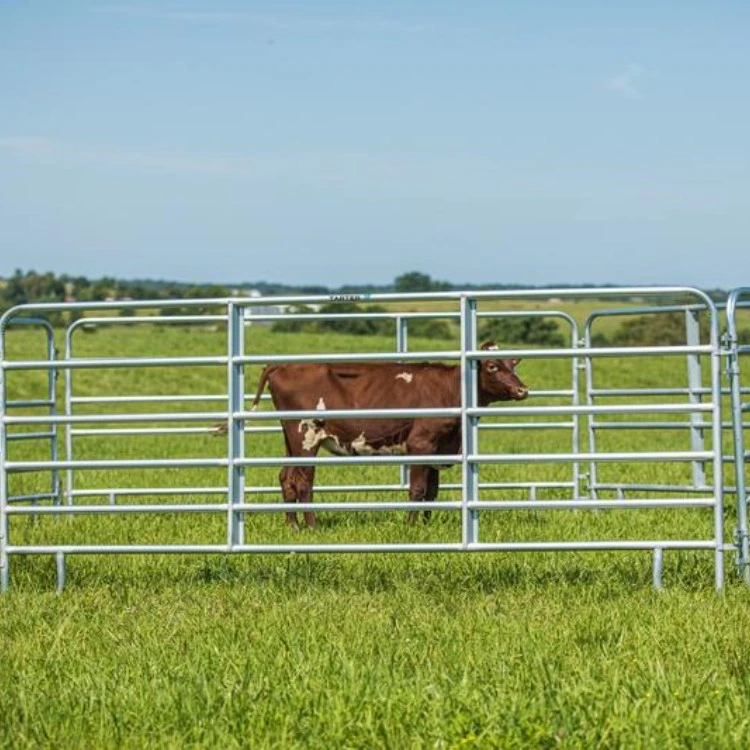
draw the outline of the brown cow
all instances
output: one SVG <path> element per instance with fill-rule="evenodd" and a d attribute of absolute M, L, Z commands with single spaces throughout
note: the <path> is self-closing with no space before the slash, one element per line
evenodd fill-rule
<path fill-rule="evenodd" d="M 281 411 L 327 409 L 446 408 L 461 406 L 461 381 L 460 366 L 434 363 L 407 364 L 397 363 L 304 363 L 267 366 L 262 373 L 252 408 L 256 408 L 267 382 L 276 409 Z M 414 455 L 456 454 L 461 452 L 461 423 L 458 417 L 429 417 L 425 418 L 371 418 L 282 420 L 287 455 L 291 457 L 315 456 L 321 447 L 337 455 L 405 454 Z M 521 400 L 528 396 L 528 390 L 515 373 L 517 359 L 489 359 L 481 361 L 478 383 L 478 404 L 483 407 L 494 401 Z M 279 472 L 282 495 L 286 503 L 312 502 L 315 466 L 286 466 Z M 438 495 L 440 467 L 429 465 L 410 465 L 409 500 L 414 501 L 433 501 Z M 298 530 L 296 512 L 287 512 L 287 523 Z M 304 512 L 307 526 L 315 526 L 315 515 L 311 512 Z M 482 349 L 497 349 L 493 341 L 483 344 Z M 407 519 L 413 524 L 418 514 L 410 511 Z"/>

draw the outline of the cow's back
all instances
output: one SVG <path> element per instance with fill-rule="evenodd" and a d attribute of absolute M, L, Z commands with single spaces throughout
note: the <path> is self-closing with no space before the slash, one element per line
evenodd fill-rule
<path fill-rule="evenodd" d="M 269 373 L 268 380 L 275 407 L 280 410 L 416 408 L 457 406 L 460 401 L 458 368 L 437 364 L 361 363 L 348 364 L 310 363 L 293 363 L 277 366 Z"/>

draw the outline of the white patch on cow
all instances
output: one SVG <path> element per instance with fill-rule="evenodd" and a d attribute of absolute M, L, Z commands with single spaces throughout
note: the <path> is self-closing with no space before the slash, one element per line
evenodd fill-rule
<path fill-rule="evenodd" d="M 383 454 L 400 455 L 404 455 L 407 453 L 407 449 L 406 442 L 401 442 L 403 443 L 394 444 L 390 446 L 385 446 L 378 451 L 379 453 Z"/>
<path fill-rule="evenodd" d="M 315 448 L 318 443 L 318 436 L 320 431 L 316 426 L 312 420 L 301 420 L 298 428 L 298 432 L 305 430 L 302 446 L 304 450 L 311 450 Z"/>
<path fill-rule="evenodd" d="M 487 347 L 487 350 L 499 350 L 499 347 L 496 345 L 492 345 Z"/>
<path fill-rule="evenodd" d="M 411 383 L 413 379 L 413 374 L 408 372 L 403 372 L 396 375 L 395 378 L 404 380 L 407 383 Z"/>
<path fill-rule="evenodd" d="M 321 447 L 335 455 L 345 456 L 349 454 L 341 444 L 339 438 L 335 435 L 330 434 L 325 427 L 325 423 L 322 419 L 311 418 L 301 420 L 299 424 L 298 431 L 304 433 L 302 448 L 307 451 L 314 451 Z M 324 410 L 328 409 L 322 396 L 318 400 L 315 410 Z"/>
<path fill-rule="evenodd" d="M 363 432 L 348 445 L 342 443 L 337 435 L 329 433 L 324 426 L 312 419 L 300 420 L 298 431 L 304 431 L 302 448 L 307 451 L 312 451 L 322 448 L 335 455 L 345 456 L 358 455 L 362 456 L 383 455 L 405 455 L 407 450 L 405 442 L 386 445 L 376 448 L 371 445 Z"/>
<path fill-rule="evenodd" d="M 359 455 L 368 454 L 372 452 L 372 448 L 367 444 L 364 432 L 362 432 L 359 436 L 352 441 L 351 446 L 353 452 Z"/>
<path fill-rule="evenodd" d="M 347 456 L 351 453 L 343 446 L 342 446 L 337 436 L 329 434 L 322 430 L 322 438 L 319 443 L 319 445 L 332 454 L 342 456 Z"/>
<path fill-rule="evenodd" d="M 331 453 L 344 456 L 349 455 L 348 451 L 342 446 L 338 437 L 329 433 L 322 424 L 311 419 L 301 420 L 298 431 L 305 431 L 302 444 L 302 448 L 307 451 L 313 451 L 320 447 L 324 448 Z"/>
<path fill-rule="evenodd" d="M 406 454 L 406 442 L 389 445 L 384 445 L 377 449 L 367 442 L 364 432 L 362 432 L 351 444 L 352 453 L 356 455 L 402 455 Z"/>

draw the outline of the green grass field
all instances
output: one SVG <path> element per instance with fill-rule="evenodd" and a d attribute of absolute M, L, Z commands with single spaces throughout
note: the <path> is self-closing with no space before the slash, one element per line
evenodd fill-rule
<path fill-rule="evenodd" d="M 48 556 L 12 558 L 12 590 L 0 599 L 0 744 L 5 747 L 554 747 L 742 747 L 750 742 L 750 593 L 739 583 L 728 554 L 726 593 L 714 594 L 712 552 L 665 552 L 664 591 L 652 591 L 650 552 L 567 553 L 371 554 L 68 556 L 66 591 L 55 595 L 55 562 Z M 712 510 L 542 511 L 482 513 L 481 539 L 503 541 L 712 538 Z M 146 514 L 139 516 L 11 517 L 13 543 L 224 543 L 227 518 L 222 514 Z M 326 501 L 394 498 L 334 492 L 320 495 L 319 528 L 296 534 L 285 527 L 281 514 L 247 516 L 247 541 L 285 543 L 459 541 L 460 521 L 454 512 L 435 513 L 430 524 L 407 527 L 403 513 L 325 513 Z M 76 336 L 76 356 L 214 355 L 226 352 L 225 333 L 208 328 L 118 327 Z M 74 373 L 75 395 L 224 394 L 226 371 L 212 368 L 105 370 Z M 188 435 L 75 437 L 74 458 L 220 457 L 226 454 L 226 441 L 204 432 Z M 76 489 L 225 486 L 226 470 L 158 469 L 146 471 L 83 471 L 76 478 Z M 391 339 L 274 333 L 254 326 L 247 334 L 248 353 L 391 350 Z M 600 386 L 685 385 L 685 361 L 666 358 L 648 361 L 601 360 L 595 367 Z M 570 431 L 542 428 L 482 432 L 483 452 L 531 453 L 570 451 Z M 602 431 L 600 450 L 688 450 L 687 430 Z M 601 465 L 600 481 L 688 484 L 690 465 L 635 463 Z M 572 471 L 568 464 L 484 466 L 481 481 L 568 481 Z M 524 361 L 519 372 L 534 391 L 570 387 L 570 363 L 553 359 Z M 317 485 L 396 482 L 397 468 L 326 467 L 318 471 Z M 9 359 L 44 357 L 40 335 L 15 329 L 7 334 Z M 11 398 L 39 397 L 44 388 L 44 377 L 8 374 Z M 120 503 L 220 502 L 218 495 L 119 496 Z M 247 455 L 280 454 L 280 435 L 247 435 Z M 46 490 L 49 474 L 12 475 L 12 494 Z M 41 441 L 16 441 L 8 446 L 11 461 L 46 457 Z M 278 469 L 248 470 L 247 486 L 276 486 Z M 482 491 L 483 498 L 527 498 L 525 490 Z M 727 541 L 737 523 L 731 501 L 724 512 Z M 412 349 L 450 348 L 453 343 L 413 340 Z M 253 394 L 260 368 L 247 368 L 246 391 Z M 184 405 L 184 410 L 224 409 L 220 402 Z M 566 490 L 539 490 L 539 499 L 567 497 Z M 122 410 L 161 411 L 164 405 L 136 404 Z M 445 471 L 443 481 L 460 481 L 460 470 Z M 107 503 L 105 498 L 77 498 L 76 503 Z M 252 500 L 278 500 L 276 492 Z M 76 413 L 102 411 L 91 404 Z"/>

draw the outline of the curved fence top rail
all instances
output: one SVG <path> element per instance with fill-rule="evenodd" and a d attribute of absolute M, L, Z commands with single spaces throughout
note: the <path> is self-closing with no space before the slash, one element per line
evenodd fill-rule
<path fill-rule="evenodd" d="M 37 325 L 46 329 L 47 330 L 51 330 L 51 326 L 47 319 L 40 317 L 11 317 L 6 322 L 6 326 L 13 326 L 20 325 L 18 326 Z"/>
<path fill-rule="evenodd" d="M 737 307 L 743 307 L 750 303 L 750 302 L 743 303 L 740 301 L 742 296 L 750 296 L 750 287 L 739 287 L 730 292 L 727 302 L 727 331 L 731 340 L 736 341 L 737 337 L 736 312 Z"/>
<path fill-rule="evenodd" d="M 345 319 L 368 320 L 395 320 L 399 319 L 409 320 L 446 319 L 459 320 L 461 315 L 459 311 L 430 311 L 426 312 L 404 311 L 388 311 L 384 312 L 312 312 L 257 313 L 252 315 L 252 322 L 264 322 L 298 320 L 308 321 Z M 160 315 L 117 317 L 86 317 L 75 320 L 68 326 L 68 330 L 94 325 L 124 325 L 142 323 L 192 323 L 225 322 L 229 319 L 225 312 L 224 314 Z M 513 317 L 558 317 L 566 320 L 572 325 L 576 324 L 575 319 L 565 311 L 551 309 L 549 310 L 519 310 L 481 311 L 476 314 L 478 318 Z M 30 322 L 45 319 L 16 318 L 15 321 Z"/>

